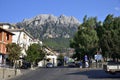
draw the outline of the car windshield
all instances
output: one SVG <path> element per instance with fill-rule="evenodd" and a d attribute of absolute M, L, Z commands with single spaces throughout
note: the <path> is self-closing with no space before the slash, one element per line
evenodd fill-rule
<path fill-rule="evenodd" d="M 115 65 L 120 64 L 120 62 L 111 61 L 107 61 L 107 64 L 110 65 L 114 65 L 117 64 Z"/>
<path fill-rule="evenodd" d="M 75 64 L 75 62 L 69 62 L 68 65 L 70 63 L 71 64 Z"/>
<path fill-rule="evenodd" d="M 52 63 L 47 63 L 47 65 L 52 65 Z"/>

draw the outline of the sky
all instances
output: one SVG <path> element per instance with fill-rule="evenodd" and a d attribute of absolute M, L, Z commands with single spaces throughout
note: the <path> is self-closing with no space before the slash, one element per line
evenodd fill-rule
<path fill-rule="evenodd" d="M 104 21 L 105 17 L 109 14 L 113 14 L 115 16 L 120 16 L 120 0 L 0 0 L 0 22 L 4 22 L 13 23 L 22 22 L 23 19 L 28 18 L 26 19 L 32 18 L 38 15 L 43 14 L 51 14 L 55 16 L 65 15 L 68 16 L 73 16 L 79 20 L 81 23 L 82 21 L 84 16 L 87 15 L 89 17 L 97 17 L 99 21 Z"/>

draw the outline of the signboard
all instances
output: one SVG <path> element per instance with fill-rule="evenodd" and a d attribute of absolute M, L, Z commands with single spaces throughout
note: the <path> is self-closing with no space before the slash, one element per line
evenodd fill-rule
<path fill-rule="evenodd" d="M 94 56 L 95 60 L 100 61 L 98 60 L 102 60 L 102 55 L 101 54 L 97 54 Z"/>

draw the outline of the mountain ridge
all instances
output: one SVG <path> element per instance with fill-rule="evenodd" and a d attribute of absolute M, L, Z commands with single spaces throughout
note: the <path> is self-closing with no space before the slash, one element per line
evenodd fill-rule
<path fill-rule="evenodd" d="M 31 35 L 32 33 L 32 36 L 36 38 L 44 41 L 46 39 L 52 39 L 54 40 L 56 38 L 60 38 L 58 39 L 62 38 L 60 39 L 64 38 L 68 39 L 73 37 L 78 28 L 78 27 L 80 24 L 79 19 L 78 21 L 75 17 L 71 16 L 60 15 L 59 17 L 49 14 L 42 14 L 40 15 L 39 15 L 29 19 L 24 19 L 22 22 L 16 23 L 16 26 L 19 28 L 25 28 Z"/>

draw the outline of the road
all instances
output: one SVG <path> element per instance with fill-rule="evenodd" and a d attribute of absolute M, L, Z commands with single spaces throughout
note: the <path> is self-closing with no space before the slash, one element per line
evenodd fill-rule
<path fill-rule="evenodd" d="M 120 80 L 120 74 L 115 75 L 111 75 L 104 72 L 103 70 L 99 69 L 89 69 L 89 70 L 77 68 L 38 68 L 38 69 L 31 71 L 28 73 L 17 77 L 10 80 Z"/>

